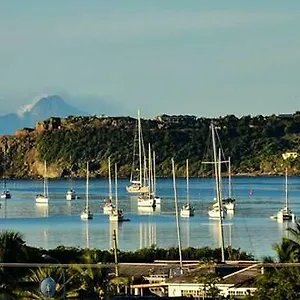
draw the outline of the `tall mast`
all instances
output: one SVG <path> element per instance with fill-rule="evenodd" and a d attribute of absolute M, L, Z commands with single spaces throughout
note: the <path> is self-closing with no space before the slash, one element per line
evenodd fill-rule
<path fill-rule="evenodd" d="M 176 219 L 176 224 L 178 243 L 179 252 L 180 266 L 180 271 L 182 275 L 183 273 L 182 254 L 181 247 L 181 239 L 180 230 L 179 219 L 178 210 L 177 191 L 176 186 L 175 171 L 174 160 L 173 158 L 171 159 L 172 165 L 173 182 L 174 196 L 175 205 Z"/>
<path fill-rule="evenodd" d="M 232 190 L 231 177 L 231 159 L 229 156 L 228 161 L 228 165 L 229 163 L 228 168 L 228 173 L 229 171 L 228 178 L 228 183 L 229 185 L 228 190 L 229 188 L 228 195 L 230 199 L 232 196 L 232 192 L 231 194 Z"/>
<path fill-rule="evenodd" d="M 47 185 L 46 180 L 47 182 L 46 167 L 46 159 L 44 162 L 44 197 L 47 197 L 48 192 L 47 189 Z"/>
<path fill-rule="evenodd" d="M 153 182 L 152 165 L 151 148 L 150 142 L 148 145 L 148 153 L 149 159 L 148 163 L 149 167 L 148 165 L 149 171 L 149 197 L 150 199 L 153 189 Z"/>
<path fill-rule="evenodd" d="M 108 167 L 109 183 L 109 200 L 112 200 L 112 186 L 111 175 L 111 171 L 110 156 L 108 159 Z"/>
<path fill-rule="evenodd" d="M 223 222 L 222 213 L 221 197 L 220 188 L 219 175 L 219 171 L 218 164 L 220 164 L 220 158 L 217 159 L 217 155 L 215 137 L 215 132 L 214 125 L 215 124 L 211 123 L 212 137 L 213 146 L 214 164 L 215 172 L 216 192 L 217 200 L 219 208 L 219 227 L 221 238 L 221 250 L 222 262 L 226 261 L 225 260 L 224 242 L 223 229 Z"/>
<path fill-rule="evenodd" d="M 153 193 L 155 197 L 156 195 L 156 162 L 155 155 L 155 151 L 153 151 Z"/>
<path fill-rule="evenodd" d="M 140 112 L 138 109 L 138 140 L 139 156 L 139 181 L 142 186 L 142 148 L 141 141 L 142 137 L 141 132 L 141 123 L 140 116 Z"/>
<path fill-rule="evenodd" d="M 285 174 L 285 196 L 286 208 L 288 208 L 288 186 L 287 173 L 287 169 L 286 167 Z"/>
<path fill-rule="evenodd" d="M 115 197 L 116 207 L 116 211 L 118 211 L 118 200 L 117 185 L 117 163 L 115 163 Z"/>
<path fill-rule="evenodd" d="M 186 159 L 186 182 L 187 188 L 186 186 L 187 191 L 186 189 L 187 195 L 187 203 L 189 206 L 189 166 L 188 159 Z"/>
<path fill-rule="evenodd" d="M 88 194 L 89 188 L 89 164 L 87 161 L 87 166 L 86 181 L 86 209 L 89 209 L 89 192 Z"/>

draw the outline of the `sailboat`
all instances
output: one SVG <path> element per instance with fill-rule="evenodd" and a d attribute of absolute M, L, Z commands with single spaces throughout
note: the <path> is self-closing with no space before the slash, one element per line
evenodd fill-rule
<path fill-rule="evenodd" d="M 221 202 L 222 197 L 221 192 L 222 192 L 221 187 L 221 151 L 219 148 L 219 156 L 217 160 L 217 156 L 216 148 L 215 135 L 215 130 L 214 125 L 212 122 L 211 125 L 212 138 L 213 148 L 213 152 L 214 160 L 213 165 L 214 163 L 215 182 L 216 198 L 217 201 L 209 208 L 208 213 L 209 217 L 212 218 L 223 218 L 226 216 L 227 212 L 226 208 Z"/>
<path fill-rule="evenodd" d="M 109 215 L 109 221 L 115 222 L 119 222 L 130 221 L 130 219 L 124 217 L 123 212 L 122 210 L 118 208 L 118 195 L 117 190 L 118 192 L 117 181 L 117 164 L 115 164 L 115 206 L 111 211 Z"/>
<path fill-rule="evenodd" d="M 138 166 L 135 165 L 136 161 L 136 153 L 135 146 L 136 136 L 134 139 L 133 160 L 130 181 L 131 185 L 125 187 L 128 193 L 148 193 L 149 191 L 149 187 L 146 183 L 146 171 L 144 167 L 144 171 L 143 169 L 143 163 L 145 167 L 145 163 L 143 160 L 144 147 L 142 133 L 140 114 L 139 109 L 138 111 L 137 127 L 138 131 Z M 137 172 L 138 170 L 138 174 L 134 174 Z"/>
<path fill-rule="evenodd" d="M 87 165 L 86 182 L 86 199 L 85 208 L 83 212 L 82 212 L 80 217 L 81 217 L 82 220 L 86 220 L 93 219 L 93 214 L 90 210 L 89 205 L 89 164 L 87 161 Z"/>
<path fill-rule="evenodd" d="M 4 188 L 0 196 L 1 199 L 9 199 L 11 198 L 11 194 L 9 190 L 8 191 L 7 186 L 6 179 L 4 179 Z"/>
<path fill-rule="evenodd" d="M 154 200 L 156 205 L 160 205 L 161 203 L 161 197 L 157 196 L 157 191 L 156 193 L 157 188 L 156 181 L 156 160 L 155 151 L 153 151 L 153 174 L 152 179 L 153 177 L 153 182 L 152 186 L 153 190 L 152 192 Z"/>
<path fill-rule="evenodd" d="M 115 206 L 112 202 L 112 186 L 111 177 L 111 173 L 110 156 L 108 159 L 108 165 L 109 189 L 108 199 L 105 200 L 105 203 L 103 209 L 103 213 L 106 214 L 110 214 L 111 212 L 115 207 Z"/>
<path fill-rule="evenodd" d="M 186 181 L 187 197 L 186 202 L 181 209 L 180 213 L 181 217 L 189 217 L 194 216 L 194 208 L 190 205 L 189 200 L 189 172 L 188 168 L 189 166 L 188 162 L 188 158 L 186 161 Z"/>
<path fill-rule="evenodd" d="M 151 147 L 149 143 L 149 157 L 148 161 L 149 165 L 148 167 L 149 175 L 149 187 L 148 185 L 149 190 L 148 193 L 142 193 L 138 198 L 138 207 L 152 207 L 152 208 L 156 207 L 156 201 L 154 193 L 153 184 L 154 186 L 154 181 L 152 169 L 152 164 Z"/>
<path fill-rule="evenodd" d="M 271 216 L 272 219 L 276 219 L 281 222 L 282 221 L 286 221 L 290 220 L 291 221 L 295 221 L 296 217 L 295 213 L 292 212 L 288 205 L 288 180 L 287 169 L 286 167 L 285 174 L 285 204 L 283 208 L 277 212 L 277 214 L 273 216 Z"/>
<path fill-rule="evenodd" d="M 227 163 L 228 161 L 228 197 L 222 199 L 222 204 L 225 206 L 228 213 L 234 213 L 235 209 L 235 200 L 232 196 L 232 189 L 231 172 L 231 161 L 229 156 Z"/>
<path fill-rule="evenodd" d="M 73 188 L 70 188 L 66 193 L 66 200 L 73 200 L 77 198 L 76 193 Z"/>
<path fill-rule="evenodd" d="M 43 193 L 41 194 L 37 194 L 35 198 L 36 202 L 36 203 L 43 204 L 47 204 L 49 203 L 48 188 L 47 172 L 47 168 L 46 161 L 44 161 L 44 167 L 43 184 Z"/>
<path fill-rule="evenodd" d="M 72 185 L 72 177 L 71 180 L 71 186 L 67 191 L 65 196 L 68 201 L 74 200 L 79 198 L 76 194 L 76 193 Z M 71 155 L 70 157 L 70 163 L 71 161 Z"/>

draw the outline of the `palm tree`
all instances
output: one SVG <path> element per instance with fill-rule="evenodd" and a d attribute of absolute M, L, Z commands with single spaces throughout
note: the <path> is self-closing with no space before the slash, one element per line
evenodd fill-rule
<path fill-rule="evenodd" d="M 274 244 L 273 247 L 277 254 L 280 261 L 281 262 L 299 262 L 300 260 L 300 221 L 296 221 L 295 228 L 288 227 L 287 230 L 292 236 L 291 238 L 285 238 L 287 237 L 282 238 L 282 240 L 281 244 Z"/>
<path fill-rule="evenodd" d="M 88 266 L 83 266 L 76 264 L 71 265 L 69 270 L 71 279 L 69 284 L 70 288 L 67 292 L 67 299 L 102 299 L 108 294 L 109 290 L 109 283 L 108 274 L 107 270 L 103 270 L 103 269 L 99 263 L 99 268 L 90 266 L 93 264 L 98 264 L 99 260 L 96 252 L 90 253 L 92 252 L 88 251 L 84 254 L 83 259 L 84 263 Z"/>
<path fill-rule="evenodd" d="M 11 231 L 2 231 L 0 234 L 0 263 L 10 263 L 27 262 L 28 260 L 26 245 L 22 235 L 20 233 Z M 14 295 L 14 291 L 16 291 L 19 279 L 23 277 L 28 270 L 23 268 L 1 267 L 0 270 L 0 283 L 1 281 L 0 290 L 0 298 L 5 297 L 2 299 L 13 299 Z"/>

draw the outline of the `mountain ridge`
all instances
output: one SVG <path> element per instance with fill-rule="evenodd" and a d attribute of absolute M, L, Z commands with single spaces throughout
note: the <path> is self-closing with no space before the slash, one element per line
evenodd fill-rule
<path fill-rule="evenodd" d="M 58 95 L 44 95 L 44 96 L 34 99 L 31 103 L 23 105 L 14 113 L 10 113 L 0 116 L 0 135 L 11 135 L 15 132 L 25 127 L 31 128 L 36 126 L 36 122 L 52 117 L 58 117 L 62 118 L 70 116 L 84 116 L 89 115 L 88 113 L 80 110 L 70 105 L 63 99 Z"/>

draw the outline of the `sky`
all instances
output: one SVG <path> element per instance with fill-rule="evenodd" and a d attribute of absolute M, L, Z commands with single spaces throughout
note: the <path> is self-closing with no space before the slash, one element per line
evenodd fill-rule
<path fill-rule="evenodd" d="M 164 113 L 171 115 L 195 115 L 201 117 L 215 117 L 233 114 L 237 116 L 250 115 L 267 115 L 300 111 L 300 1 L 264 0 L 216 0 L 212 1 L 196 0 L 89 0 L 85 1 L 79 0 L 0 0 L 0 114 L 15 112 L 20 106 L 30 103 L 39 96 L 47 94 L 58 94 L 74 107 L 95 114 L 125 115 L 136 116 L 139 108 L 143 117 L 153 117 Z"/>

